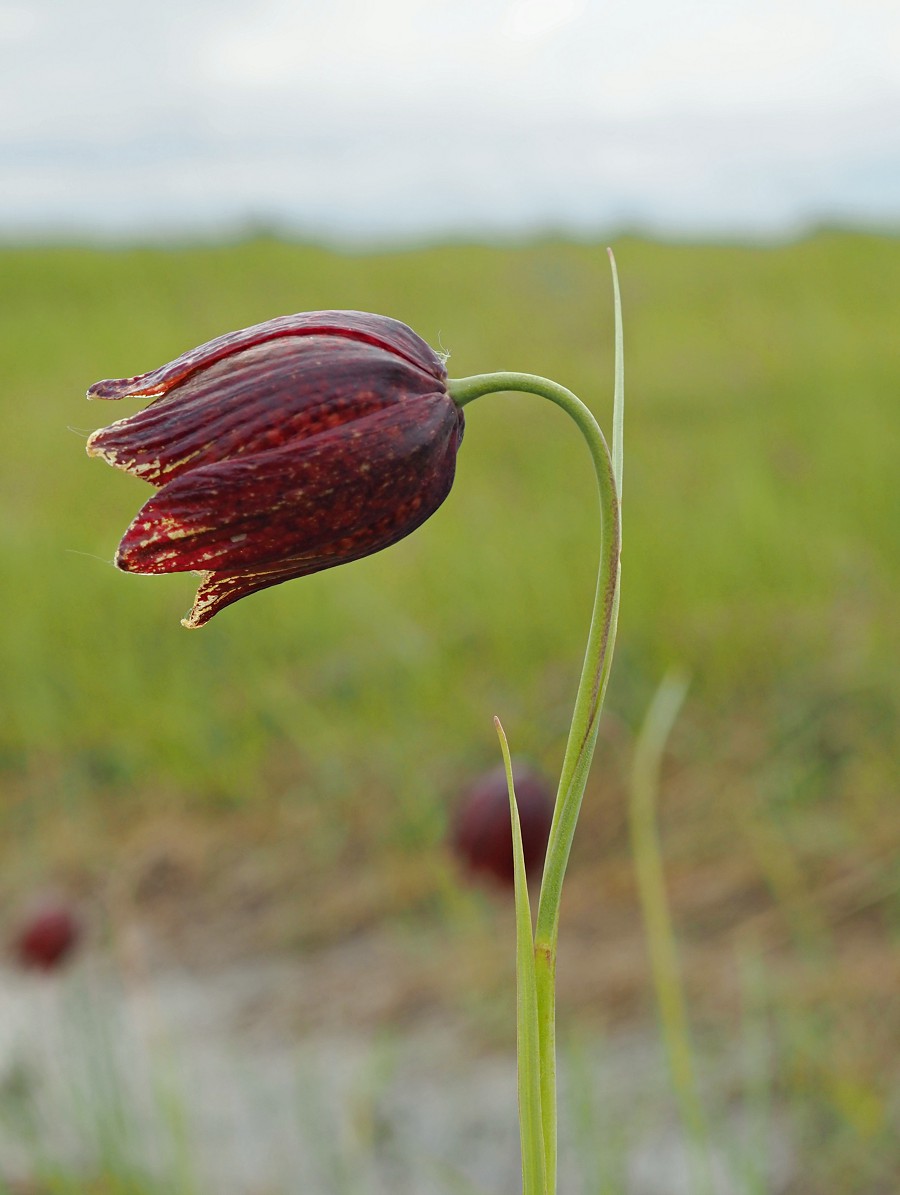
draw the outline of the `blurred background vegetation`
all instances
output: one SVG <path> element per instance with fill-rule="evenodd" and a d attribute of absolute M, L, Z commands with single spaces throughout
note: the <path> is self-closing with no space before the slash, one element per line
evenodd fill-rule
<path fill-rule="evenodd" d="M 464 786 L 498 759 L 491 717 L 501 716 L 514 750 L 554 776 L 559 766 L 590 609 L 598 539 L 590 460 L 562 414 L 537 398 L 497 395 L 471 405 L 453 494 L 421 531 L 384 554 L 241 601 L 197 633 L 178 625 L 194 594 L 192 577 L 125 577 L 110 565 L 119 537 L 149 490 L 82 454 L 87 432 L 128 412 L 82 399 L 91 381 L 143 372 L 224 331 L 295 310 L 351 307 L 394 315 L 450 355 L 450 376 L 511 368 L 551 376 L 581 395 L 608 429 L 612 394 L 612 302 L 603 246 L 559 241 L 491 248 L 465 244 L 355 257 L 262 237 L 216 248 L 0 249 L 2 453 L 0 670 L 6 690 L 0 736 L 0 891 L 8 908 L 36 885 L 56 884 L 102 911 L 110 924 L 136 913 L 152 922 L 175 956 L 198 960 L 319 947 L 385 926 L 415 944 L 381 1014 L 388 1022 L 429 1004 L 471 1015 L 489 1040 L 508 1039 L 512 939 L 506 898 L 470 899 L 447 851 L 448 826 Z M 727 1038 L 745 996 L 739 976 L 751 956 L 763 971 L 776 1048 L 778 1092 L 800 1110 L 810 1148 L 801 1192 L 888 1192 L 900 1157 L 891 1126 L 898 1109 L 900 941 L 898 712 L 900 240 L 826 232 L 780 248 L 674 245 L 627 239 L 616 243 L 626 322 L 626 447 L 622 618 L 605 719 L 565 898 L 560 960 L 560 1018 L 590 1026 L 647 1021 L 653 1011 L 628 846 L 625 796 L 634 736 L 661 674 L 673 664 L 689 671 L 692 687 L 668 751 L 660 805 L 662 841 L 693 1016 L 709 1033 Z"/>

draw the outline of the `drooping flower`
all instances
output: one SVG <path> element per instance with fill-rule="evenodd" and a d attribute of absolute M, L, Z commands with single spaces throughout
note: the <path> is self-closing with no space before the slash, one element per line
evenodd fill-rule
<path fill-rule="evenodd" d="M 69 903 L 56 899 L 46 899 L 35 905 L 22 920 L 14 937 L 13 948 L 17 959 L 23 967 L 51 971 L 60 966 L 73 951 L 81 936 L 81 924 L 73 908 Z"/>
<path fill-rule="evenodd" d="M 140 573 L 199 571 L 203 579 L 185 626 L 198 627 L 229 604 L 257 590 L 367 556 L 400 540 L 424 522 L 442 503 L 451 487 L 464 426 L 463 412 L 449 396 L 443 360 L 406 325 L 384 316 L 348 311 L 325 311 L 284 316 L 220 337 L 145 375 L 96 383 L 88 390 L 88 398 L 152 397 L 146 408 L 90 435 L 86 451 L 158 487 L 125 532 L 115 559 L 119 569 Z"/>
<path fill-rule="evenodd" d="M 467 870 L 511 887 L 514 881 L 513 844 L 509 800 L 505 768 L 501 766 L 480 776 L 469 788 L 456 811 L 451 840 L 454 853 Z M 539 877 L 546 852 L 554 809 L 553 793 L 545 778 L 527 763 L 519 761 L 512 765 L 526 871 L 529 881 Z"/>

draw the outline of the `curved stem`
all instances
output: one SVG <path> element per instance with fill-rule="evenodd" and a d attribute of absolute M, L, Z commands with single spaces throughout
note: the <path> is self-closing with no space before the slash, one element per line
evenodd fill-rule
<path fill-rule="evenodd" d="M 592 413 L 573 393 L 552 380 L 528 374 L 508 372 L 474 376 L 448 382 L 449 395 L 461 406 L 482 395 L 500 391 L 521 391 L 542 396 L 562 408 L 577 424 L 590 450 L 599 488 L 601 548 L 600 562 L 590 630 L 561 773 L 543 873 L 534 939 L 541 1064 L 542 1115 L 548 1195 L 554 1195 L 556 1167 L 555 987 L 555 973 L 561 889 L 597 737 L 599 717 L 610 669 L 619 605 L 620 514 L 617 480 L 605 439 Z"/>

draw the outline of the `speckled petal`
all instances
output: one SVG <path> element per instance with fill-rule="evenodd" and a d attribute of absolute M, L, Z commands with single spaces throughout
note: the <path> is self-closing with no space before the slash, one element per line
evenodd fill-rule
<path fill-rule="evenodd" d="M 196 570 L 207 573 L 191 625 L 200 625 L 222 607 L 252 591 L 368 555 L 403 538 L 428 518 L 444 500 L 452 484 L 464 416 L 445 393 L 412 399 L 325 432 L 305 442 L 300 454 L 294 446 L 203 466 L 173 480 L 150 499 L 127 530 L 119 549 L 117 564 L 128 572 L 155 573 Z"/>
<path fill-rule="evenodd" d="M 200 628 L 218 612 L 249 594 L 271 587 L 286 581 L 300 578 L 332 566 L 335 562 L 331 560 L 321 562 L 301 556 L 294 560 L 285 561 L 276 565 L 262 566 L 258 571 L 230 572 L 226 571 L 206 572 L 199 574 L 203 579 L 198 589 L 192 608 L 186 617 L 182 619 L 182 625 L 191 629 Z"/>
<path fill-rule="evenodd" d="M 117 400 L 126 397 L 152 397 L 163 395 L 195 373 L 246 349 L 284 337 L 302 337 L 320 334 L 343 337 L 372 345 L 402 358 L 441 382 L 447 377 L 442 359 L 415 333 L 406 325 L 388 317 L 356 311 L 323 311 L 298 313 L 279 317 L 219 337 L 185 353 L 166 365 L 147 373 L 128 378 L 103 380 L 92 385 L 87 392 L 88 399 Z"/>
<path fill-rule="evenodd" d="M 292 337 L 247 348 L 196 373 L 145 408 L 92 434 L 86 452 L 159 487 L 183 473 L 214 462 L 298 443 L 346 422 L 418 396 L 435 392 L 436 379 L 401 358 L 367 342 L 331 335 L 315 335 L 302 338 Z"/>

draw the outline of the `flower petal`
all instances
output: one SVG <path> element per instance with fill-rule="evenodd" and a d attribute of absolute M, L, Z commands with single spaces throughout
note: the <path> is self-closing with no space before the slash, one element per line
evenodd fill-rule
<path fill-rule="evenodd" d="M 254 345 L 204 368 L 142 410 L 91 434 L 86 452 L 159 487 L 188 469 L 301 441 L 404 400 L 435 392 L 436 380 L 403 359 L 368 342 L 331 335 L 317 335 Z"/>
<path fill-rule="evenodd" d="M 234 572 L 212 571 L 201 573 L 202 579 L 191 610 L 181 624 L 191 629 L 199 628 L 225 607 L 250 594 L 286 581 L 306 576 L 330 566 L 331 562 L 317 565 L 303 557 L 271 566 L 262 566 L 259 571 Z"/>
<path fill-rule="evenodd" d="M 125 571 L 152 573 L 199 570 L 207 575 L 188 625 L 200 625 L 219 609 L 250 592 L 362 557 L 398 541 L 425 521 L 443 501 L 452 486 L 456 454 L 463 430 L 463 414 L 445 393 L 411 399 L 330 429 L 304 442 L 301 452 L 295 445 L 202 466 L 174 479 L 148 501 L 123 536 L 116 562 Z M 415 403 L 415 417 L 410 417 L 410 403 Z"/>
<path fill-rule="evenodd" d="M 388 317 L 356 311 L 324 311 L 298 313 L 275 318 L 253 326 L 223 335 L 183 354 L 171 362 L 153 371 L 130 378 L 102 380 L 91 386 L 86 394 L 89 399 L 117 400 L 125 397 L 156 396 L 163 395 L 195 373 L 246 349 L 283 337 L 301 337 L 320 334 L 344 337 L 374 346 L 404 359 L 433 378 L 442 381 L 447 377 L 442 359 L 407 325 Z"/>

